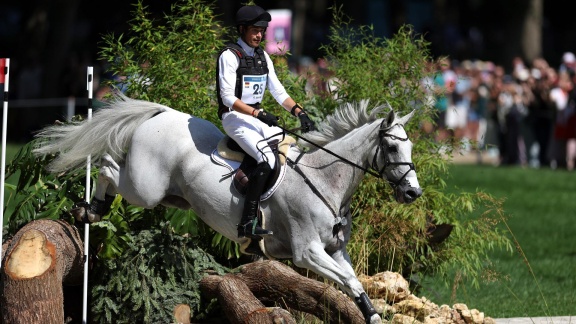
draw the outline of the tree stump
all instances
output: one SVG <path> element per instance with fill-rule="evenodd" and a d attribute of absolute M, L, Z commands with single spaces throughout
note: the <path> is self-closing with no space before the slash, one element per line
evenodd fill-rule
<path fill-rule="evenodd" d="M 265 313 L 264 304 L 279 305 L 311 314 L 327 322 L 336 323 L 364 323 L 363 315 L 352 300 L 332 286 L 302 276 L 287 266 L 277 261 L 263 261 L 247 264 L 238 268 L 236 272 L 224 276 L 210 275 L 202 279 L 200 287 L 204 295 L 209 298 L 217 298 L 230 321 L 234 323 L 256 323 L 256 313 Z M 261 319 L 260 323 L 270 323 L 275 322 L 268 317 L 268 320 Z M 295 321 L 290 315 L 290 321 Z"/>
<path fill-rule="evenodd" d="M 77 229 L 66 222 L 57 220 L 38 220 L 30 223 L 23 227 L 10 241 L 4 255 L 1 275 L 3 280 L 2 293 L 0 300 L 2 312 L 3 323 L 64 323 L 63 284 L 72 285 L 81 284 L 83 271 L 83 244 Z"/>

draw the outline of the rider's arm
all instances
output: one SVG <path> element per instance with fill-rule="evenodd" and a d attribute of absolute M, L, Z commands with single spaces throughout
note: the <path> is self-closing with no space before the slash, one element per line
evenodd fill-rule
<path fill-rule="evenodd" d="M 267 52 L 265 55 L 269 71 L 267 81 L 268 79 L 267 85 L 269 90 L 271 94 L 276 100 L 280 104 L 290 113 L 292 109 L 296 104 L 296 103 L 287 93 L 284 87 L 279 80 L 275 72 L 274 65 Z M 296 117 L 300 111 L 300 108 L 296 108 L 295 111 Z"/>
<path fill-rule="evenodd" d="M 254 109 L 241 101 L 235 94 L 236 78 L 236 74 L 239 64 L 238 57 L 229 50 L 225 50 L 218 59 L 219 69 L 219 76 L 218 74 L 221 99 L 225 106 L 230 107 L 235 111 L 250 115 L 253 114 Z"/>

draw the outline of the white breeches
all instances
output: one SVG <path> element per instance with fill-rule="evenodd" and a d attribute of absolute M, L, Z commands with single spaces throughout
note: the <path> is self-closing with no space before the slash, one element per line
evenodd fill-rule
<path fill-rule="evenodd" d="M 275 164 L 275 158 L 273 152 L 268 146 L 267 142 L 273 138 L 277 138 L 281 141 L 281 129 L 277 127 L 270 127 L 254 117 L 233 111 L 223 115 L 222 124 L 226 134 L 236 141 L 242 149 L 259 163 L 263 162 L 267 162 L 273 170 Z M 270 137 L 277 134 L 280 134 L 274 137 Z"/>

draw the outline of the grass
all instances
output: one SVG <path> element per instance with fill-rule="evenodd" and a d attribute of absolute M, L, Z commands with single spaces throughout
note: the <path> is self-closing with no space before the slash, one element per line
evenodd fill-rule
<path fill-rule="evenodd" d="M 536 169 L 525 169 L 518 167 L 500 167 L 469 165 L 453 165 L 450 170 L 450 177 L 447 181 L 450 190 L 459 191 L 474 192 L 479 189 L 496 197 L 505 199 L 504 208 L 508 217 L 507 224 L 511 232 L 510 238 L 519 245 L 518 253 L 495 251 L 490 254 L 490 260 L 502 278 L 496 282 L 483 282 L 479 289 L 461 283 L 453 294 L 453 287 L 447 287 L 437 279 L 424 284 L 425 288 L 421 294 L 426 295 L 435 303 L 452 305 L 458 302 L 467 304 L 469 308 L 475 308 L 494 318 L 557 316 L 576 315 L 576 238 L 576 173 L 563 170 Z"/>

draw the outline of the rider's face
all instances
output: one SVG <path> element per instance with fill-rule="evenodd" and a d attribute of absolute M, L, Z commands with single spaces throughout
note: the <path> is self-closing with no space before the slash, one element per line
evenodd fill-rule
<path fill-rule="evenodd" d="M 242 29 L 243 35 L 243 40 L 250 46 L 254 48 L 258 47 L 262 40 L 265 30 L 265 28 L 256 26 L 250 26 L 244 27 L 243 25 L 243 31 Z"/>

